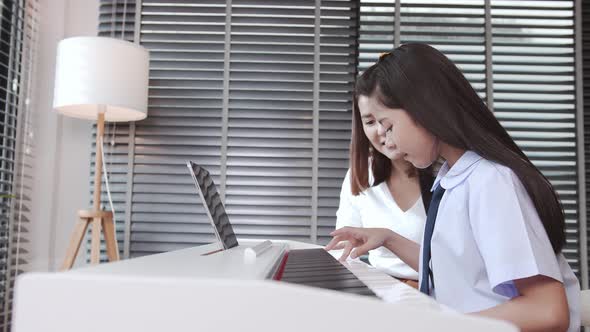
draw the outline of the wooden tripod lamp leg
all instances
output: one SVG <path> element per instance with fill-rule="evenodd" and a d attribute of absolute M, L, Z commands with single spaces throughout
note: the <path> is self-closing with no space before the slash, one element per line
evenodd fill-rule
<path fill-rule="evenodd" d="M 92 227 L 91 250 L 91 264 L 98 264 L 100 261 L 100 244 L 101 226 L 102 222 L 100 217 L 95 217 L 92 222 Z"/>
<path fill-rule="evenodd" d="M 108 257 L 110 262 L 119 260 L 119 255 L 118 244 L 116 238 L 116 232 L 113 221 L 112 217 L 104 217 L 102 220 L 103 229 L 107 252 Z"/>
<path fill-rule="evenodd" d="M 102 147 L 101 140 L 104 134 L 104 115 L 105 109 L 102 105 L 99 114 L 97 123 L 96 152 L 95 176 L 94 181 L 95 186 L 94 189 L 94 210 L 97 212 L 101 212 L 101 225 L 104 233 L 104 237 L 109 261 L 115 261 L 119 260 L 119 253 L 116 238 L 116 231 L 113 222 L 113 214 L 110 212 L 100 211 L 101 191 L 102 161 Z"/>
<path fill-rule="evenodd" d="M 102 166 L 102 146 L 101 142 L 104 135 L 104 109 L 99 110 L 97 125 L 97 132 L 95 144 L 96 144 L 95 172 L 94 177 L 94 186 L 93 207 L 94 211 L 100 211 L 101 195 L 101 188 Z"/>
<path fill-rule="evenodd" d="M 99 106 L 97 124 L 97 131 L 95 143 L 96 148 L 95 161 L 93 208 L 94 212 L 100 212 L 101 194 L 102 160 L 102 144 L 101 144 L 104 133 L 104 106 Z M 100 245 L 101 219 L 94 215 L 93 222 L 91 248 L 91 264 L 95 264 L 99 263 L 100 257 Z"/>
<path fill-rule="evenodd" d="M 61 268 L 61 270 L 67 270 L 72 267 L 79 250 L 81 244 L 84 238 L 88 225 L 88 219 L 80 218 L 77 223 L 71 236 L 70 243 L 67 250 L 65 259 Z"/>

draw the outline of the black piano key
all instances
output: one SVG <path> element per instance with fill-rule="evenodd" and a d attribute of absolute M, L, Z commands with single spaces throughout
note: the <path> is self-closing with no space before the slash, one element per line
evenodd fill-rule
<path fill-rule="evenodd" d="M 307 268 L 300 266 L 293 268 L 287 266 L 284 270 L 284 273 L 292 273 L 304 272 L 308 272 L 335 271 L 340 271 L 343 273 L 349 270 L 343 266 L 341 265 L 339 266 L 316 267 L 314 267 Z"/>
<path fill-rule="evenodd" d="M 325 274 L 300 277 L 289 277 L 285 278 L 284 275 L 281 280 L 294 283 L 302 283 L 320 281 L 326 281 L 349 280 L 355 280 L 358 278 L 354 274 L 350 273 L 351 274 L 341 274 L 323 275 Z"/>
<path fill-rule="evenodd" d="M 323 261 L 298 261 L 300 262 L 289 264 L 288 266 L 289 268 L 308 267 L 306 268 L 319 267 L 326 267 L 331 266 L 335 267 L 342 266 L 339 262 Z"/>
<path fill-rule="evenodd" d="M 358 279 L 353 280 L 344 280 L 326 281 L 304 282 L 300 284 L 316 287 L 329 289 L 338 290 L 349 288 L 361 288 L 367 286 Z"/>
<path fill-rule="evenodd" d="M 283 273 L 282 279 L 289 278 L 299 278 L 312 277 L 320 275 L 320 276 L 347 275 L 355 275 L 346 270 L 347 271 L 337 270 L 324 270 L 322 271 L 300 271 L 285 273 Z"/>
<path fill-rule="evenodd" d="M 340 290 L 338 290 L 346 293 L 350 293 L 360 295 L 371 296 L 375 296 L 374 292 L 365 286 L 366 287 L 354 288 L 349 288 Z"/>
<path fill-rule="evenodd" d="M 309 286 L 346 292 L 360 295 L 377 296 L 351 272 L 335 258 L 321 248 L 319 249 L 303 249 L 290 251 L 282 274 L 281 280 L 287 282 Z"/>

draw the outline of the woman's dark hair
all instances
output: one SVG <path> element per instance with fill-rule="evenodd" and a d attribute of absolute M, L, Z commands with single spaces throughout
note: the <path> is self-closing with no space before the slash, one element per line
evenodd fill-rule
<path fill-rule="evenodd" d="M 369 140 L 364 133 L 362 120 L 355 97 L 353 104 L 352 127 L 350 154 L 351 163 L 350 170 L 351 191 L 353 195 L 357 195 L 369 187 L 378 185 L 388 179 L 391 174 L 392 163 L 390 159 L 375 149 L 371 144 Z M 409 175 L 419 177 L 419 183 L 423 202 L 426 210 L 428 209 L 432 194 L 430 190 L 434 181 L 434 175 L 431 167 L 424 169 L 417 169 L 412 166 Z M 374 181 L 369 185 L 369 159 Z"/>
<path fill-rule="evenodd" d="M 359 95 L 374 96 L 386 107 L 403 109 L 420 125 L 442 141 L 457 148 L 474 151 L 484 158 L 510 168 L 520 179 L 535 206 L 555 253 L 560 253 L 565 243 L 564 225 L 565 221 L 562 206 L 552 185 L 533 164 L 513 140 L 484 103 L 458 68 L 443 54 L 429 45 L 413 43 L 403 45 L 382 56 L 379 61 L 364 72 L 357 81 L 355 89 L 355 100 Z"/>

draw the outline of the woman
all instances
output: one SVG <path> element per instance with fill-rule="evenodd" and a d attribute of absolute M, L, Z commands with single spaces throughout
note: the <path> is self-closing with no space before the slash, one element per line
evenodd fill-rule
<path fill-rule="evenodd" d="M 362 227 L 382 227 L 390 229 L 419 244 L 423 233 L 426 216 L 425 212 L 429 203 L 431 195 L 430 191 L 434 178 L 430 169 L 418 170 L 410 163 L 404 160 L 398 150 L 386 147 L 383 128 L 376 120 L 370 110 L 360 109 L 355 103 L 352 120 L 352 138 L 350 154 L 351 166 L 343 182 L 340 197 L 340 203 L 337 215 L 336 230 L 345 226 Z M 377 248 L 369 252 L 369 262 L 375 267 L 417 288 L 418 273 L 390 251 L 385 248 Z"/>

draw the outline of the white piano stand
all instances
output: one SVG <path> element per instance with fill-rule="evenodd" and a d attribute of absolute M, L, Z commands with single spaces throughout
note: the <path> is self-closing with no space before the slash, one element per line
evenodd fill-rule
<path fill-rule="evenodd" d="M 459 314 L 439 306 L 429 297 L 359 261 L 350 261 L 345 266 L 378 295 L 379 299 L 263 279 L 265 275 L 281 256 L 281 250 L 287 246 L 293 249 L 317 246 L 294 242 L 275 243 L 258 258 L 255 263 L 243 261 L 244 248 L 253 246 L 257 242 L 241 240 L 239 247 L 206 256 L 201 254 L 212 251 L 217 245 L 209 245 L 56 273 L 28 273 L 17 278 L 13 324 L 13 332 L 58 331 L 62 332 L 85 331 L 136 331 L 147 332 L 178 331 L 353 331 L 358 332 L 381 331 L 443 331 L 512 332 L 518 329 L 505 322 Z"/>

